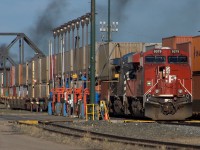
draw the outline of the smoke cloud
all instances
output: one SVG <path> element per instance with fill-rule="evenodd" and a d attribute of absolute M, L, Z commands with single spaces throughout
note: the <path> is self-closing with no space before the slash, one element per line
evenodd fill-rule
<path fill-rule="evenodd" d="M 120 21 L 123 18 L 124 19 L 128 17 L 128 14 L 125 14 L 125 10 L 127 9 L 127 6 L 132 5 L 133 5 L 134 1 L 135 0 L 110 0 L 110 5 L 111 17 L 112 19 Z M 102 19 L 106 17 L 107 19 L 108 6 L 108 2 L 104 0 L 104 5 L 101 4 L 103 3 L 97 3 L 97 10 L 98 16 Z"/>
<path fill-rule="evenodd" d="M 48 40 L 52 37 L 52 33 L 51 31 L 58 23 L 60 18 L 62 18 L 62 14 L 64 9 L 67 5 L 68 3 L 65 1 L 67 0 L 52 0 L 47 6 L 45 10 L 39 14 L 38 15 L 38 19 L 37 17 L 36 22 L 30 30 L 30 36 L 31 38 L 42 51 L 46 54 L 48 53 Z"/>
<path fill-rule="evenodd" d="M 111 3 L 112 5 L 111 9 L 112 13 L 110 14 L 114 17 L 112 18 L 116 20 L 114 21 L 118 21 L 122 22 L 122 18 L 124 20 L 128 18 L 128 14 L 125 14 L 125 10 L 128 8 L 126 7 L 130 5 L 134 6 L 133 5 L 134 0 L 119 0 Z"/>
<path fill-rule="evenodd" d="M 7 45 L 5 44 L 1 44 L 0 47 L 0 56 L 5 55 L 9 54 L 8 53 L 8 51 L 6 51 L 6 49 Z"/>

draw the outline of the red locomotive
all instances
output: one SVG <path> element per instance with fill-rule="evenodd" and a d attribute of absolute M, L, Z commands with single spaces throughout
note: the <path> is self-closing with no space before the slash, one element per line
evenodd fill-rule
<path fill-rule="evenodd" d="M 152 49 L 142 53 L 136 53 L 129 55 L 124 56 L 120 61 L 122 62 L 113 64 L 115 69 L 115 73 L 118 72 L 119 74 L 118 82 L 114 82 L 111 84 L 110 105 L 110 111 L 116 114 L 130 114 L 137 117 L 141 116 L 145 116 L 154 120 L 183 120 L 188 117 L 192 116 L 192 96 L 191 92 L 192 88 L 191 69 L 189 63 L 189 57 L 188 52 L 181 50 L 176 50 L 165 47 L 158 49 Z"/>

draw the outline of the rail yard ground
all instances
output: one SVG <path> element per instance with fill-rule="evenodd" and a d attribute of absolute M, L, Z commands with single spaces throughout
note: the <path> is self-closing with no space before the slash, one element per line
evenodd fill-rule
<path fill-rule="evenodd" d="M 84 149 L 84 147 L 82 146 L 74 145 L 73 143 L 71 144 L 62 144 L 62 142 L 57 142 L 56 139 L 55 140 L 56 142 L 53 142 L 53 138 L 51 139 L 52 136 L 56 137 L 56 135 L 50 135 L 43 136 L 43 132 L 35 127 L 27 126 L 24 125 L 23 127 L 16 124 L 13 124 L 13 121 L 20 120 L 24 120 L 32 118 L 33 119 L 40 118 L 37 116 L 41 116 L 40 120 L 44 115 L 42 114 L 36 114 L 21 110 L 15 110 L 5 109 L 3 105 L 1 103 L 0 108 L 0 149 L 3 150 L 32 150 L 44 150 L 46 149 L 51 150 L 60 149 L 58 150 L 75 149 Z"/>
<path fill-rule="evenodd" d="M 56 149 L 115 149 L 150 149 L 145 147 L 140 147 L 127 144 L 123 144 L 106 141 L 97 141 L 86 137 L 82 138 L 76 138 L 46 131 L 36 126 L 32 126 L 26 125 L 16 124 L 16 121 L 21 120 L 37 120 L 41 122 L 51 121 L 58 125 L 71 127 L 84 130 L 123 136 L 128 137 L 140 139 L 155 140 L 166 142 L 181 143 L 185 144 L 200 145 L 200 132 L 199 127 L 176 125 L 162 124 L 155 122 L 147 121 L 149 122 L 139 122 L 135 121 L 131 123 L 123 123 L 123 121 L 117 120 L 110 120 L 113 122 L 101 121 L 88 121 L 82 120 L 75 118 L 71 118 L 59 116 L 48 116 L 46 112 L 40 113 L 26 111 L 20 110 L 15 110 L 5 109 L 4 105 L 0 105 L 0 150 L 18 149 L 23 150 L 27 149 L 31 150 Z M 165 149 L 165 147 L 162 148 Z"/>

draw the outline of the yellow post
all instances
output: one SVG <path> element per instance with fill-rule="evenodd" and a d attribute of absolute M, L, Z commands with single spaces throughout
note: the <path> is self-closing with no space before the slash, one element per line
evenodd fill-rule
<path fill-rule="evenodd" d="M 92 104 L 93 113 L 92 111 L 93 115 L 92 113 L 93 117 L 93 121 L 94 119 L 94 113 L 95 115 L 94 108 L 94 104 Z"/>
<path fill-rule="evenodd" d="M 88 111 L 87 108 L 88 110 L 88 105 L 86 105 L 86 121 L 88 121 Z"/>
<path fill-rule="evenodd" d="M 88 116 L 89 114 L 92 118 L 92 120 L 95 120 L 95 115 L 96 113 L 99 118 L 99 113 L 97 110 L 95 113 L 95 106 L 99 106 L 96 104 L 87 104 L 86 107 L 86 121 L 88 121 Z M 89 108 L 91 111 L 90 113 L 88 110 Z M 91 107 L 92 107 L 92 108 L 91 109 Z"/>

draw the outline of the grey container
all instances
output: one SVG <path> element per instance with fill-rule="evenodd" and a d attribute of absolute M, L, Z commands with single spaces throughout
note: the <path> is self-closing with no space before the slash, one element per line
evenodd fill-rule
<path fill-rule="evenodd" d="M 23 75 L 23 65 L 22 64 L 18 64 L 16 67 L 16 68 L 15 72 L 16 70 L 15 74 L 16 72 L 15 78 L 16 86 L 22 85 L 23 83 L 23 78 L 25 78 Z"/>
<path fill-rule="evenodd" d="M 28 97 L 31 98 L 33 97 L 33 89 L 32 85 L 29 85 L 28 88 Z"/>
<path fill-rule="evenodd" d="M 143 51 L 144 43 L 139 43 L 141 42 L 135 43 L 129 42 L 131 43 L 107 43 L 103 44 L 99 43 L 97 44 L 96 59 L 96 76 L 97 76 L 102 80 L 111 80 L 112 78 L 112 74 L 111 67 L 110 63 L 109 63 L 111 59 L 119 58 L 126 54 L 130 53 L 131 52 L 139 52 Z"/>
<path fill-rule="evenodd" d="M 15 78 L 16 74 L 15 71 L 16 67 L 15 66 L 11 66 L 10 70 L 11 69 L 10 79 L 11 77 L 10 85 L 13 86 L 15 85 Z"/>
<path fill-rule="evenodd" d="M 56 65 L 57 70 L 57 74 L 61 75 L 62 73 L 62 53 L 58 53 L 60 54 L 57 54 Z"/>
<path fill-rule="evenodd" d="M 22 67 L 23 68 L 22 71 L 23 76 L 22 81 L 22 85 L 26 85 L 26 64 L 23 64 Z"/>
<path fill-rule="evenodd" d="M 0 72 L 0 86 L 3 87 L 3 72 Z"/>
<path fill-rule="evenodd" d="M 70 72 L 71 64 L 70 51 L 66 51 L 64 54 L 64 70 L 65 74 L 66 72 Z"/>
<path fill-rule="evenodd" d="M 50 63 L 50 57 L 48 55 L 46 58 L 46 82 L 49 82 L 50 78 L 50 71 L 51 69 L 50 66 L 51 68 Z"/>
<path fill-rule="evenodd" d="M 33 61 L 32 61 L 28 63 L 28 83 L 29 85 L 32 84 L 33 80 L 33 71 L 32 73 L 33 68 L 32 65 Z"/>
<path fill-rule="evenodd" d="M 41 98 L 48 97 L 48 93 L 50 93 L 46 91 L 48 91 L 48 85 L 46 84 L 41 84 L 40 87 L 41 92 L 40 96 Z"/>
<path fill-rule="evenodd" d="M 74 65 L 74 51 L 72 50 L 70 50 L 70 71 L 73 72 L 75 68 Z"/>
<path fill-rule="evenodd" d="M 20 66 L 16 65 L 15 76 L 15 85 L 18 86 L 19 84 L 19 67 Z"/>
<path fill-rule="evenodd" d="M 47 81 L 47 73 L 48 69 L 47 66 L 48 68 L 46 61 L 46 57 L 45 57 L 38 59 L 38 82 L 37 83 L 41 84 L 42 83 L 46 83 Z"/>
<path fill-rule="evenodd" d="M 33 78 L 36 83 L 37 83 L 41 82 L 39 80 L 40 75 L 41 77 L 40 66 L 39 68 L 40 60 L 42 59 L 35 59 L 34 61 L 34 65 L 33 63 L 34 67 L 32 68 L 33 70 L 32 69 L 33 74 Z"/>
<path fill-rule="evenodd" d="M 53 74 L 56 75 L 58 74 L 58 63 L 57 65 L 58 54 L 57 54 L 55 55 L 54 56 L 54 61 L 53 70 L 54 70 Z"/>

